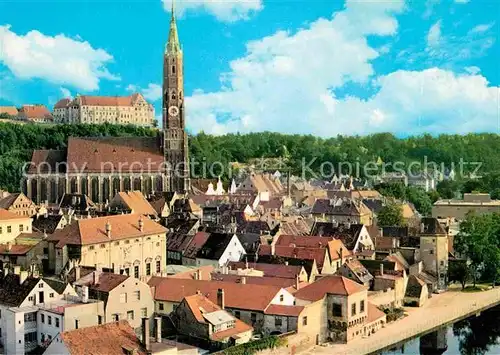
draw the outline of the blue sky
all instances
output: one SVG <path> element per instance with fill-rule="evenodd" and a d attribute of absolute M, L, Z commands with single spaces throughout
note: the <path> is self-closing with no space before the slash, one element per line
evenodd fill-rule
<path fill-rule="evenodd" d="M 190 131 L 220 134 L 230 132 L 273 131 L 331 136 L 338 134 L 365 134 L 388 131 L 403 136 L 428 133 L 500 132 L 500 2 L 481 0 L 363 1 L 243 0 L 224 1 L 202 0 L 179 1 L 175 2 L 180 38 L 184 49 L 187 120 Z M 41 103 L 51 106 L 61 97 L 75 94 L 126 95 L 133 91 L 141 91 L 154 105 L 159 115 L 161 106 L 162 55 L 168 34 L 171 0 L 113 1 L 18 0 L 0 3 L 0 105 L 31 103 Z"/>

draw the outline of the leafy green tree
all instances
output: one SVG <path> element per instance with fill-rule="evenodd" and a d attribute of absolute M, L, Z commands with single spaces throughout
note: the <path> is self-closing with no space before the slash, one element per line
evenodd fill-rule
<path fill-rule="evenodd" d="M 391 202 L 385 205 L 377 215 L 377 221 L 380 226 L 404 226 L 403 210 L 401 205 Z"/>
<path fill-rule="evenodd" d="M 455 198 L 460 191 L 462 187 L 460 182 L 453 180 L 444 180 L 442 181 L 441 181 L 437 184 L 436 189 L 442 199 L 450 199 Z"/>
<path fill-rule="evenodd" d="M 466 260 L 457 259 L 459 260 L 450 260 L 449 264 L 448 273 L 448 280 L 451 282 L 458 282 L 462 285 L 462 289 L 465 289 L 466 284 L 470 277 L 469 271 L 470 271 Z"/>
<path fill-rule="evenodd" d="M 478 277 L 487 278 L 495 283 L 500 275 L 500 214 L 493 214 L 477 215 L 472 213 L 467 215 L 466 219 L 460 224 L 460 231 L 455 238 L 454 243 L 455 250 L 468 259 L 470 263 L 470 271 L 475 287 Z"/>

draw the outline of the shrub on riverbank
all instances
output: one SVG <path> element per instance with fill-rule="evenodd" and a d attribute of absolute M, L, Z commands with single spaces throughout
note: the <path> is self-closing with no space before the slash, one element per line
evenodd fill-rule
<path fill-rule="evenodd" d="M 405 316 L 405 313 L 403 308 L 385 308 L 381 310 L 386 314 L 387 322 L 392 322 L 397 320 Z"/>

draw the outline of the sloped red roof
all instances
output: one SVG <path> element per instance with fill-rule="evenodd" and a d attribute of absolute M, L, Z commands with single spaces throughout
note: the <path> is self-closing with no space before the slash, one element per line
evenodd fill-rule
<path fill-rule="evenodd" d="M 21 219 L 27 219 L 30 217 L 24 217 L 14 213 L 2 208 L 0 208 L 0 221 L 10 220 Z"/>
<path fill-rule="evenodd" d="M 47 118 L 51 119 L 52 117 L 51 113 L 50 112 L 44 105 L 23 105 L 20 111 L 20 114 L 24 116 L 28 119 L 32 119 Z"/>
<path fill-rule="evenodd" d="M 60 100 L 54 105 L 54 109 L 65 108 L 67 107 L 70 102 L 70 99 L 68 98 L 64 98 Z"/>
<path fill-rule="evenodd" d="M 4 244 L 0 244 L 0 254 L 7 255 L 24 255 L 30 251 L 31 249 L 35 247 L 35 245 L 14 244 L 10 245 Z"/>
<path fill-rule="evenodd" d="M 322 299 L 327 294 L 347 296 L 366 290 L 366 288 L 359 284 L 345 277 L 336 275 L 332 276 L 326 276 L 299 290 L 295 294 L 295 298 L 310 301 L 316 301 Z"/>
<path fill-rule="evenodd" d="M 87 173 L 92 172 L 107 173 L 111 172 L 132 173 L 159 172 L 163 172 L 165 168 L 164 163 L 164 157 L 160 147 L 160 141 L 158 137 L 126 137 L 128 138 L 118 137 L 82 138 L 69 137 L 68 141 L 67 156 L 68 172 L 82 172 Z"/>
<path fill-rule="evenodd" d="M 82 328 L 70 331 L 60 333 L 61 340 L 71 354 L 116 355 L 124 355 L 124 348 L 132 350 L 137 350 L 136 354 L 141 355 L 147 355 L 142 346 L 133 329 L 125 319 L 120 321 L 96 326 Z"/>
<path fill-rule="evenodd" d="M 266 314 L 283 316 L 287 316 L 298 317 L 304 308 L 303 306 L 277 305 L 272 304 L 268 306 L 264 312 Z"/>
<path fill-rule="evenodd" d="M 280 278 L 295 279 L 300 273 L 303 267 L 299 265 L 268 264 L 264 263 L 248 263 L 248 267 L 263 272 L 265 276 Z M 234 270 L 240 268 L 244 270 L 246 266 L 245 262 L 231 262 L 227 265 Z"/>
<path fill-rule="evenodd" d="M 76 245 L 86 245 L 107 242 L 111 240 L 117 240 L 156 234 L 166 233 L 167 229 L 159 224 L 146 217 L 143 217 L 137 214 L 126 214 L 79 220 L 72 224 L 61 230 L 56 230 L 55 233 L 48 238 L 49 241 L 59 241 L 58 246 L 69 244 Z M 106 230 L 107 222 L 111 227 L 110 237 L 108 237 Z M 139 223 L 140 218 L 143 222 L 143 231 L 140 230 Z"/>
<path fill-rule="evenodd" d="M 217 303 L 217 293 L 218 289 L 223 289 L 225 293 L 225 305 L 230 308 L 264 311 L 281 289 L 281 287 L 269 285 L 241 284 L 229 282 L 200 280 L 182 279 L 171 278 L 167 277 L 155 287 L 155 300 L 162 301 L 176 302 L 180 303 L 184 297 L 194 295 L 199 291 L 212 302 Z"/>
<path fill-rule="evenodd" d="M 18 111 L 16 107 L 12 106 L 0 106 L 0 113 L 5 113 L 12 116 L 16 116 L 18 115 Z"/>
<path fill-rule="evenodd" d="M 284 257 L 305 260 L 315 260 L 318 268 L 322 267 L 324 263 L 327 250 L 326 248 L 298 247 L 283 246 L 277 245 L 275 247 L 275 251 L 274 255 Z M 272 251 L 270 246 L 262 246 L 259 250 L 259 255 L 272 255 L 271 252 Z"/>

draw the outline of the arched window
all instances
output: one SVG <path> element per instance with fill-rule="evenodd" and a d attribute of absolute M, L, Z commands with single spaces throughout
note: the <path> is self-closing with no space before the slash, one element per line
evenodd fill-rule
<path fill-rule="evenodd" d="M 174 64 L 172 67 L 172 73 L 175 74 L 176 73 L 176 69 Z"/>

